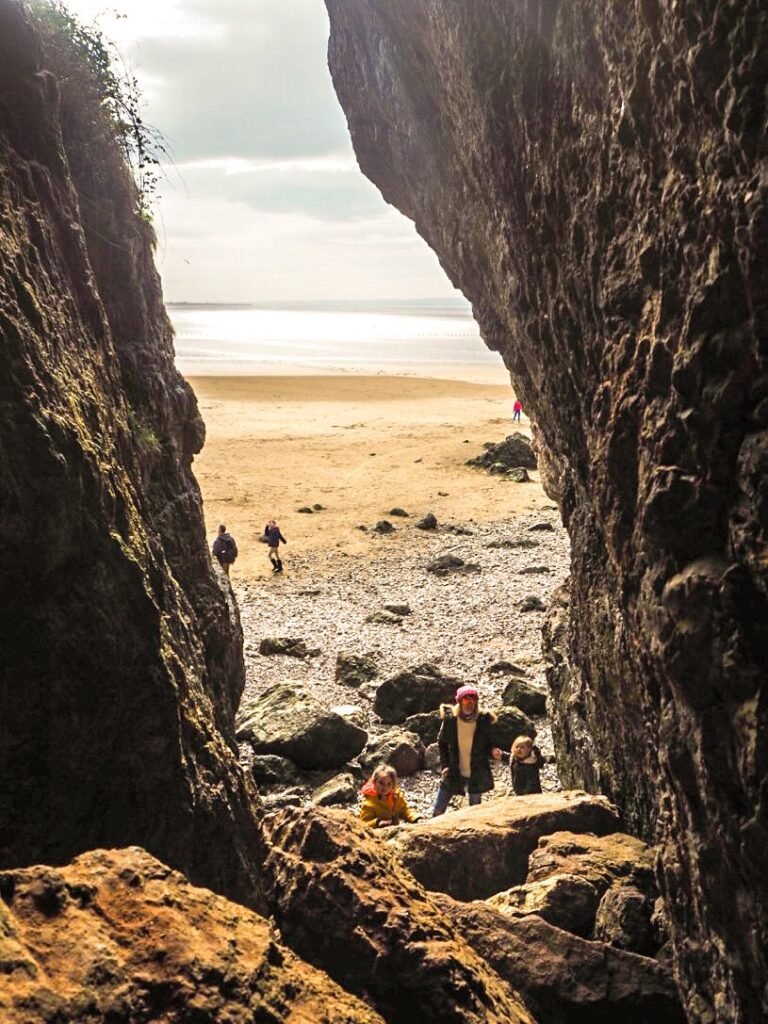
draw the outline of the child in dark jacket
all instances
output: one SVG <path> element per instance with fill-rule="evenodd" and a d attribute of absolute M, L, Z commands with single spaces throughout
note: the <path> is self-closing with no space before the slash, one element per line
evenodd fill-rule
<path fill-rule="evenodd" d="M 279 547 L 280 543 L 287 544 L 287 542 L 273 518 L 267 522 L 264 532 L 264 538 L 268 546 L 268 555 L 273 567 L 272 571 L 280 574 L 283 570 L 283 565 L 279 553 Z"/>
<path fill-rule="evenodd" d="M 532 737 L 521 735 L 516 738 L 512 744 L 510 752 L 502 752 L 501 758 L 503 762 L 510 765 L 512 784 L 513 789 L 516 795 L 524 795 L 541 793 L 540 769 L 543 762 L 543 758 L 538 747 L 534 745 Z"/>

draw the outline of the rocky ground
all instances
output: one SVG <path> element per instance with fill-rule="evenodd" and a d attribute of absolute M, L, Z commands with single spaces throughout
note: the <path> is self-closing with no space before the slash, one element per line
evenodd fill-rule
<path fill-rule="evenodd" d="M 376 685 L 397 672 L 429 661 L 444 673 L 479 686 L 482 704 L 493 710 L 509 677 L 488 672 L 497 661 L 509 661 L 525 670 L 525 680 L 543 691 L 545 687 L 540 638 L 542 611 L 520 611 L 520 604 L 531 595 L 546 605 L 553 590 L 563 582 L 569 567 L 569 544 L 554 505 L 544 510 L 489 524 L 439 524 L 434 532 L 415 529 L 415 519 L 391 519 L 397 532 L 382 536 L 371 534 L 371 552 L 361 557 L 338 552 L 307 552 L 292 560 L 290 546 L 285 551 L 285 573 L 235 585 L 244 629 L 247 678 L 244 702 L 279 682 L 292 681 L 305 684 L 328 705 L 355 706 L 372 738 L 386 729 L 372 710 Z M 372 655 L 379 666 L 379 678 L 355 690 L 334 680 L 337 655 L 341 652 Z M 401 781 L 410 802 L 420 814 L 428 814 L 437 784 L 436 774 L 426 770 Z M 302 638 L 308 647 L 321 649 L 315 657 L 262 656 L 258 647 L 265 636 Z M 448 553 L 480 567 L 480 572 L 439 577 L 425 570 L 430 560 Z M 365 617 L 389 604 L 407 604 L 411 611 L 399 624 L 367 623 Z M 546 719 L 536 719 L 537 741 L 545 755 L 553 755 Z M 542 782 L 545 790 L 560 789 L 553 763 L 545 766 Z M 509 792 L 508 768 L 495 764 L 497 791 Z M 307 773 L 306 797 L 321 780 L 335 773 Z M 244 744 L 240 752 L 245 763 L 251 759 L 250 747 Z"/>

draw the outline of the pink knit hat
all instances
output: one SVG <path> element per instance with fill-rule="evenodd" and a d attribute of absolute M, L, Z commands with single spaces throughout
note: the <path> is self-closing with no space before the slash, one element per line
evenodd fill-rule
<path fill-rule="evenodd" d="M 464 699 L 462 698 L 471 697 L 478 699 L 478 692 L 476 688 L 470 685 L 466 685 L 459 688 L 456 692 L 455 698 L 457 703 Z"/>

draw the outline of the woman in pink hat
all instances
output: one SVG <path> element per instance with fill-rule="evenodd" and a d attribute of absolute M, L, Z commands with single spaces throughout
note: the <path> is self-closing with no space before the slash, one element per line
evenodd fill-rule
<path fill-rule="evenodd" d="M 492 745 L 492 727 L 496 717 L 492 713 L 479 710 L 479 697 L 477 689 L 472 686 L 461 686 L 456 693 L 456 705 L 441 705 L 440 714 L 443 720 L 438 738 L 441 767 L 440 783 L 431 815 L 438 816 L 445 812 L 452 796 L 468 793 L 469 805 L 475 805 L 481 802 L 483 792 L 490 791 L 494 786 L 489 759 L 501 760 L 501 749 Z"/>

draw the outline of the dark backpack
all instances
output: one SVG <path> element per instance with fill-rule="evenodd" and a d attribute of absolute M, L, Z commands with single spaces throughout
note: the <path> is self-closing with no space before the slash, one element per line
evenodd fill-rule
<path fill-rule="evenodd" d="M 225 561 L 234 562 L 237 556 L 237 549 L 234 540 L 230 537 L 225 537 L 223 540 L 223 557 Z"/>

